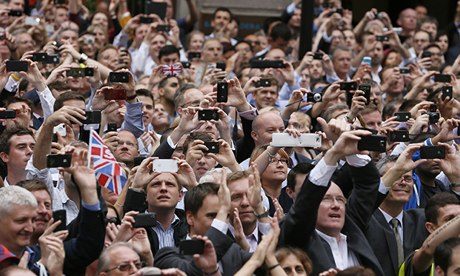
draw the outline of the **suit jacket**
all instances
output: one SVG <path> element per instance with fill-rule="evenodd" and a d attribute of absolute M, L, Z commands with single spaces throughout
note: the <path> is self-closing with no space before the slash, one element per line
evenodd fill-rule
<path fill-rule="evenodd" d="M 393 231 L 381 211 L 377 209 L 370 220 L 368 228 L 365 233 L 369 243 L 373 250 L 383 269 L 385 275 L 392 276 L 396 276 L 399 268 L 397 254 L 397 245 Z M 428 234 L 425 228 L 425 215 L 423 209 L 412 209 L 407 211 L 403 211 L 403 238 L 404 258 L 408 257 L 413 251 L 421 247 Z"/>
<path fill-rule="evenodd" d="M 238 163 L 240 163 L 247 159 L 251 156 L 253 149 L 254 151 L 255 144 L 253 139 L 251 135 L 252 129 L 252 120 L 248 120 L 242 117 L 241 116 L 241 120 L 244 136 L 244 137 L 240 139 L 236 142 L 236 159 Z"/>
<path fill-rule="evenodd" d="M 211 227 L 207 232 L 206 235 L 213 243 L 217 257 L 217 261 L 221 263 L 223 270 L 223 275 L 233 276 L 244 264 L 250 258 L 251 254 L 243 250 L 227 236 L 215 228 Z M 178 248 L 167 247 L 159 250 L 159 251 L 155 256 L 155 266 L 162 269 L 171 268 L 178 268 L 185 272 L 188 275 L 203 275 L 203 272 L 195 265 L 191 256 L 187 256 L 180 254 Z"/>
<path fill-rule="evenodd" d="M 307 177 L 293 206 L 285 217 L 281 225 L 282 233 L 280 242 L 280 246 L 286 245 L 296 247 L 304 248 L 313 262 L 314 275 L 327 270 L 336 266 L 331 249 L 328 243 L 319 236 L 315 230 L 319 206 L 329 187 L 318 186 L 312 183 Z M 347 236 L 348 249 L 355 254 L 361 265 L 369 268 L 375 271 L 377 275 L 384 275 L 382 269 L 367 240 L 363 232 L 367 227 L 375 206 L 380 178 L 377 170 L 372 162 L 361 168 L 349 166 L 354 187 L 348 200 L 344 226 L 341 232 Z"/>

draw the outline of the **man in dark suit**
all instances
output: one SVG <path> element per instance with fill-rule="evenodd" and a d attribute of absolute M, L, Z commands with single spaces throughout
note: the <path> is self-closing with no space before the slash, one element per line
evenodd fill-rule
<path fill-rule="evenodd" d="M 388 156 L 379 161 L 377 165 L 382 176 L 382 181 L 389 189 L 385 199 L 374 213 L 365 232 L 365 234 L 376 256 L 380 263 L 385 275 L 392 276 L 396 276 L 399 266 L 409 254 L 422 245 L 428 234 L 425 228 L 425 215 L 423 209 L 413 209 L 406 211 L 403 210 L 404 206 L 409 200 L 413 192 L 414 183 L 412 177 L 412 170 L 423 160 L 412 161 L 412 153 L 420 147 L 412 144 L 399 156 Z"/>
<path fill-rule="evenodd" d="M 285 218 L 282 228 L 281 246 L 286 245 L 304 248 L 308 253 L 313 263 L 314 274 L 333 268 L 343 269 L 357 265 L 361 265 L 370 268 L 378 275 L 384 275 L 381 267 L 363 233 L 374 210 L 380 179 L 378 172 L 368 156 L 358 154 L 357 144 L 361 136 L 371 135 L 368 131 L 358 130 L 342 133 L 335 144 L 318 163 L 305 180 L 293 206 Z M 344 157 L 349 165 L 354 187 L 349 198 L 345 198 L 339 186 L 330 182 L 331 177 L 337 167 L 337 162 Z"/>
<path fill-rule="evenodd" d="M 225 221 L 231 209 L 230 204 L 230 193 L 225 183 L 220 185 L 212 183 L 204 183 L 189 190 L 185 197 L 185 207 L 187 222 L 189 226 L 189 232 L 186 239 L 196 236 L 207 236 L 214 246 L 218 264 L 216 267 L 201 267 L 192 257 L 180 254 L 178 248 L 170 247 L 161 249 L 155 256 L 155 265 L 160 268 L 178 268 L 183 271 L 188 275 L 203 275 L 203 273 L 210 275 L 219 271 L 224 275 L 234 275 L 243 265 L 250 258 L 251 254 L 244 251 L 226 235 L 228 227 Z"/>

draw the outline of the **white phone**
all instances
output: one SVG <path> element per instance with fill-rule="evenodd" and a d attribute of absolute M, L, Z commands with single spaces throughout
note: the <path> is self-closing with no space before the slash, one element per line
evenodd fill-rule
<path fill-rule="evenodd" d="M 153 172 L 161 173 L 165 172 L 170 173 L 174 173 L 178 171 L 178 164 L 176 160 L 172 159 L 154 159 L 153 162 Z"/>
<path fill-rule="evenodd" d="M 62 137 L 66 137 L 67 134 L 65 124 L 60 124 L 56 126 L 53 129 L 53 134 L 58 133 Z"/>
<path fill-rule="evenodd" d="M 322 142 L 322 137 L 318 134 L 306 133 L 297 138 L 295 138 L 287 133 L 272 133 L 272 141 L 270 144 L 271 146 L 280 147 L 309 147 L 313 148 L 320 147 Z"/>
<path fill-rule="evenodd" d="M 25 25 L 34 26 L 40 25 L 39 24 L 40 22 L 40 18 L 32 17 L 26 17 L 25 20 Z"/>

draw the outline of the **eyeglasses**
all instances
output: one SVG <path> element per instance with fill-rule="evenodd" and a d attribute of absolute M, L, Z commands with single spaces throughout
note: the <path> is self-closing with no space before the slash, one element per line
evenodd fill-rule
<path fill-rule="evenodd" d="M 335 202 L 333 201 L 337 201 L 339 204 L 344 205 L 347 203 L 347 199 L 345 197 L 341 196 L 330 196 L 326 195 L 325 197 L 324 195 L 322 202 L 323 202 L 330 205 L 331 204 Z"/>
<path fill-rule="evenodd" d="M 137 261 L 135 262 L 132 261 L 128 263 L 124 263 L 117 266 L 106 271 L 107 272 L 113 271 L 114 270 L 118 270 L 124 272 L 129 271 L 132 269 L 132 265 L 133 265 L 138 269 L 139 269 L 145 266 L 145 264 L 146 263 Z"/>
<path fill-rule="evenodd" d="M 288 160 L 284 158 L 279 158 L 281 159 L 275 158 L 270 158 L 269 162 L 271 163 L 275 163 L 276 164 L 280 162 L 282 163 L 280 164 L 286 164 L 286 165 L 288 164 Z"/>

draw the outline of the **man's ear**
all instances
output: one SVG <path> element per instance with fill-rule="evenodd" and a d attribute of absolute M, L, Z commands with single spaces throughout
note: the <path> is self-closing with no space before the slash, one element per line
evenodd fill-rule
<path fill-rule="evenodd" d="M 251 131 L 251 136 L 255 142 L 256 140 L 257 142 L 257 137 L 258 137 L 257 133 L 255 131 Z"/>
<path fill-rule="evenodd" d="M 286 192 L 290 198 L 294 200 L 294 194 L 295 194 L 293 190 L 289 187 L 286 187 Z"/>
<path fill-rule="evenodd" d="M 430 222 L 426 222 L 425 225 L 425 227 L 430 234 L 434 232 L 436 229 L 436 228 L 435 224 L 434 224 Z"/>
<path fill-rule="evenodd" d="M 159 95 L 160 96 L 164 96 L 164 88 L 159 88 L 157 91 Z"/>
<path fill-rule="evenodd" d="M 191 227 L 193 227 L 194 223 L 194 219 L 193 215 L 190 211 L 186 211 L 186 216 L 187 224 Z"/>
<path fill-rule="evenodd" d="M 10 162 L 9 161 L 9 157 L 7 153 L 3 152 L 1 152 L 0 155 L 0 157 L 4 163 Z"/>

